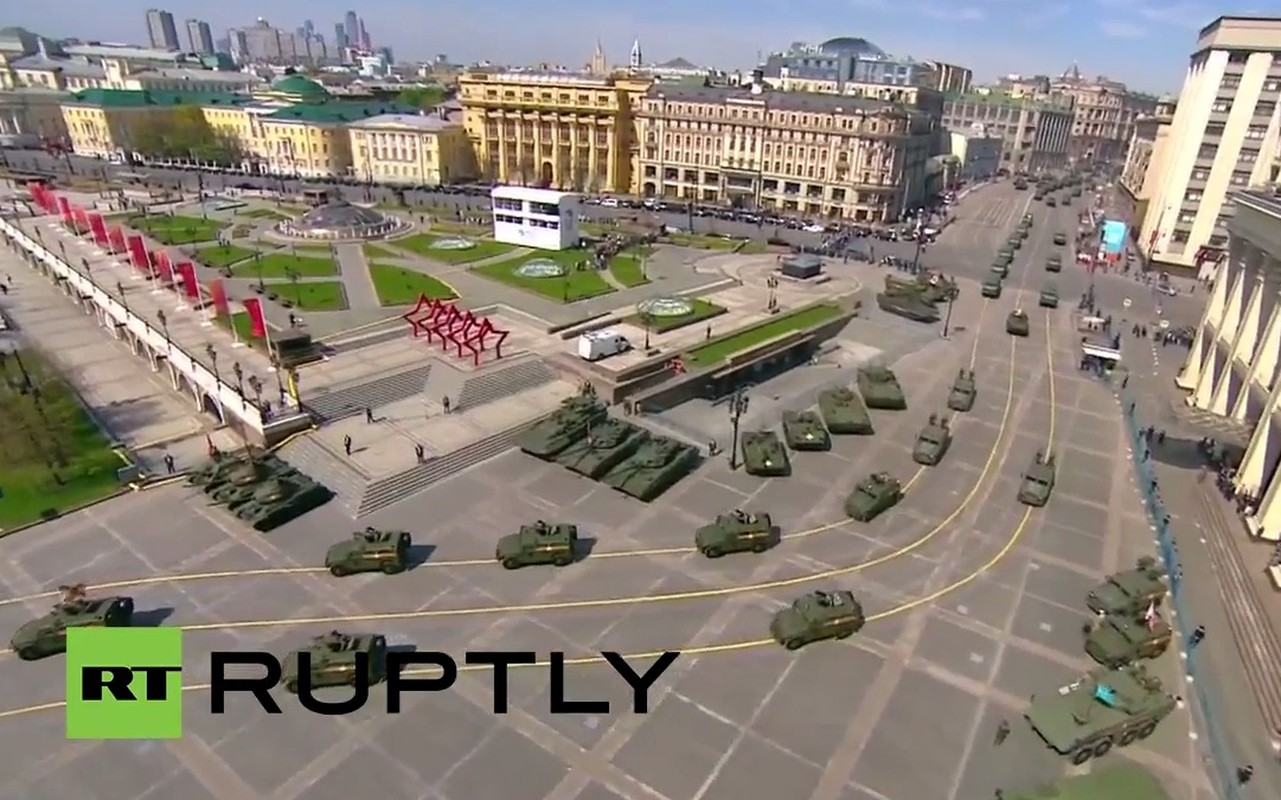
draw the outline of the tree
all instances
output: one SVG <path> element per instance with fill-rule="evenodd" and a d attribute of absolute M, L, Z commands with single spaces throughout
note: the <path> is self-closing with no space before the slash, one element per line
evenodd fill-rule
<path fill-rule="evenodd" d="M 163 115 L 153 115 L 131 130 L 130 143 L 133 150 L 147 157 L 180 160 L 191 159 L 222 164 L 231 164 L 241 159 L 241 152 L 238 143 L 230 137 L 213 130 L 199 107 L 182 107 Z"/>
<path fill-rule="evenodd" d="M 442 104 L 448 96 L 443 86 L 432 84 L 433 85 L 417 86 L 404 89 L 395 98 L 398 103 L 423 110 L 430 110 Z"/>

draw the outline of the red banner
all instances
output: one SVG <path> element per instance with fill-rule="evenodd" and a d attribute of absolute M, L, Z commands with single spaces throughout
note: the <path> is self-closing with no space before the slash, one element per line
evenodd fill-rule
<path fill-rule="evenodd" d="M 167 285 L 172 285 L 174 281 L 174 277 L 172 267 L 168 255 L 166 251 L 156 251 L 153 254 L 158 279 Z"/>
<path fill-rule="evenodd" d="M 214 306 L 216 318 L 230 317 L 229 300 L 222 279 L 214 279 L 209 286 L 212 302 Z"/>
<path fill-rule="evenodd" d="M 175 271 L 182 283 L 186 297 L 193 301 L 198 301 L 200 298 L 200 288 L 196 277 L 195 266 L 192 262 L 181 262 L 174 267 Z"/>
<path fill-rule="evenodd" d="M 113 226 L 108 232 L 109 248 L 112 253 L 123 253 L 126 249 L 124 234 L 121 228 L 117 226 Z"/>
<path fill-rule="evenodd" d="M 77 234 L 87 234 L 89 231 L 89 222 L 87 212 L 82 208 L 76 208 L 74 211 L 74 220 L 75 230 Z"/>
<path fill-rule="evenodd" d="M 68 198 L 58 196 L 56 199 L 58 211 L 64 224 L 69 226 L 73 223 L 72 210 Z"/>
<path fill-rule="evenodd" d="M 141 235 L 130 235 L 127 240 L 127 244 L 132 264 L 138 271 L 145 272 L 149 272 L 149 264 L 147 252 Z"/>
<path fill-rule="evenodd" d="M 46 213 L 56 213 L 58 209 L 55 197 L 45 184 L 33 181 L 28 183 L 26 188 L 35 203 Z"/>
<path fill-rule="evenodd" d="M 105 222 L 100 214 L 94 213 L 89 216 L 89 225 L 92 232 L 95 243 L 104 247 L 108 245 L 108 237 Z"/>
<path fill-rule="evenodd" d="M 250 318 L 250 333 L 253 338 L 258 339 L 262 339 L 266 338 L 266 324 L 264 312 L 260 298 L 248 298 L 242 302 Z"/>

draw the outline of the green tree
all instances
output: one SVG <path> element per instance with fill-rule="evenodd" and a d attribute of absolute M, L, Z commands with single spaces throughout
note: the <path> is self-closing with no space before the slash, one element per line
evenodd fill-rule
<path fill-rule="evenodd" d="M 176 109 L 167 115 L 151 117 L 131 131 L 131 145 L 134 150 L 148 157 L 174 159 L 195 159 L 200 161 L 229 164 L 240 159 L 239 147 L 233 139 L 214 130 L 208 123 L 201 109 L 194 106 Z"/>
<path fill-rule="evenodd" d="M 443 86 L 433 84 L 424 86 L 416 86 L 402 90 L 395 98 L 398 103 L 423 110 L 430 110 L 440 105 L 446 98 L 446 92 Z"/>

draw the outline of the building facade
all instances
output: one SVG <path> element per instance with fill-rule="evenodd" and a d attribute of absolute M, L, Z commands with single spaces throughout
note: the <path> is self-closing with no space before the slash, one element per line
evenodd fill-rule
<path fill-rule="evenodd" d="M 1146 200 L 1145 184 L 1154 155 L 1158 149 L 1163 147 L 1168 137 L 1169 125 L 1172 120 L 1175 104 L 1173 98 L 1162 98 L 1157 104 L 1153 114 L 1140 116 L 1136 118 L 1131 139 L 1118 184 L 1136 200 Z"/>
<path fill-rule="evenodd" d="M 62 104 L 66 97 L 65 93 L 54 90 L 24 88 L 0 92 L 0 146 L 11 147 L 39 147 L 52 143 L 62 143 L 66 141 L 67 131 L 62 111 Z"/>
<path fill-rule="evenodd" d="M 840 37 L 815 45 L 794 42 L 787 50 L 770 54 L 761 68 L 766 85 L 783 90 L 825 93 L 843 93 L 847 83 L 907 86 L 928 85 L 929 69 L 925 64 L 904 58 L 894 58 L 864 38 Z"/>
<path fill-rule="evenodd" d="M 570 249 L 580 245 L 579 216 L 579 195 L 543 189 L 514 186 L 497 186 L 491 192 L 491 209 L 493 218 L 494 238 L 497 242 L 554 251 Z"/>
<path fill-rule="evenodd" d="M 973 87 L 973 75 L 972 70 L 960 66 L 938 61 L 925 61 L 926 71 L 922 77 L 922 84 L 942 93 L 962 94 L 970 92 Z"/>
<path fill-rule="evenodd" d="M 196 19 L 188 19 L 185 24 L 190 50 L 194 53 L 204 55 L 213 54 L 215 50 L 212 32 L 208 22 Z"/>
<path fill-rule="evenodd" d="M 146 23 L 150 45 L 154 49 L 176 51 L 181 49 L 174 17 L 169 11 L 154 8 L 146 11 Z"/>
<path fill-rule="evenodd" d="M 949 151 L 956 166 L 956 172 L 949 177 L 953 180 L 969 182 L 985 180 L 995 177 L 1002 166 L 1003 141 L 1000 137 L 991 135 L 982 125 L 968 131 L 950 131 L 948 136 L 950 147 Z"/>
<path fill-rule="evenodd" d="M 461 120 L 437 113 L 430 115 L 393 114 L 377 116 L 349 125 L 353 175 L 358 179 L 374 183 L 420 186 L 444 185 L 477 177 L 471 146 Z"/>
<path fill-rule="evenodd" d="M 138 142 L 145 138 L 142 128 L 156 125 L 158 120 L 193 108 L 199 111 L 203 104 L 231 107 L 247 104 L 250 99 L 244 96 L 134 90 L 86 89 L 63 100 L 62 111 L 71 149 L 75 154 L 101 158 L 134 152 Z"/>
<path fill-rule="evenodd" d="M 990 134 L 1002 138 L 1001 168 L 1010 172 L 1036 173 L 1066 168 L 1073 121 L 1072 98 L 1052 97 L 1038 99 L 989 90 L 961 95 L 950 95 L 945 98 L 943 112 L 943 126 L 950 131 L 969 131 L 979 124 Z"/>
<path fill-rule="evenodd" d="M 1074 65 L 1070 70 L 1050 81 L 1050 93 L 1072 97 L 1074 116 L 1069 155 L 1074 162 L 1085 163 L 1119 161 L 1124 158 L 1132 135 L 1135 121 L 1139 116 L 1150 115 L 1155 111 L 1156 98 L 1129 91 L 1125 84 L 1100 76 L 1091 80 L 1084 77 Z"/>

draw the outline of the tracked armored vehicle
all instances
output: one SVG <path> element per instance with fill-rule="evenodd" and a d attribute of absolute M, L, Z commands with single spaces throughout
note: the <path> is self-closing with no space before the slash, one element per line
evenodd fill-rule
<path fill-rule="evenodd" d="M 863 401 L 857 392 L 847 387 L 842 387 L 821 391 L 818 395 L 818 406 L 829 433 L 836 435 L 874 435 L 874 427 Z"/>
<path fill-rule="evenodd" d="M 242 459 L 222 473 L 217 480 L 205 484 L 202 488 L 212 504 L 220 504 L 232 508 L 247 501 L 262 486 L 276 480 L 288 479 L 299 473 L 294 467 L 272 455 L 268 455 L 260 458 L 248 458 Z"/>
<path fill-rule="evenodd" d="M 831 438 L 818 412 L 807 411 L 784 411 L 782 415 L 782 425 L 785 442 L 793 451 L 826 451 L 831 449 Z"/>
<path fill-rule="evenodd" d="M 606 409 L 593 394 L 583 393 L 566 399 L 549 417 L 539 422 L 518 437 L 517 444 L 523 452 L 545 460 L 550 460 L 573 444 L 586 436 L 589 427 L 600 423 L 607 415 Z"/>
<path fill-rule="evenodd" d="M 522 525 L 518 531 L 501 537 L 496 547 L 495 558 L 504 568 L 512 570 L 527 566 L 550 564 L 559 567 L 569 566 L 575 560 L 578 536 L 577 525 L 562 523 L 551 524 L 540 520 L 532 524 Z"/>
<path fill-rule="evenodd" d="M 881 293 L 876 295 L 876 300 L 879 308 L 887 313 L 914 321 L 925 323 L 937 322 L 940 318 L 939 311 L 919 294 L 912 294 L 892 295 Z"/>
<path fill-rule="evenodd" d="M 879 366 L 867 366 L 859 369 L 857 376 L 857 387 L 867 408 L 883 410 L 907 410 L 907 400 L 894 372 L 887 367 Z"/>
<path fill-rule="evenodd" d="M 968 412 L 973 408 L 977 394 L 977 386 L 973 370 L 961 369 L 949 392 L 947 407 L 951 410 L 959 412 Z"/>
<path fill-rule="evenodd" d="M 389 575 L 405 571 L 408 567 L 409 552 L 412 545 L 412 536 L 406 531 L 382 531 L 368 526 L 364 531 L 355 533 L 347 539 L 331 545 L 326 554 L 325 565 L 336 578 L 364 572 L 382 572 Z"/>
<path fill-rule="evenodd" d="M 1057 287 L 1052 283 L 1047 283 L 1042 289 L 1039 295 L 1038 304 L 1040 307 L 1053 309 L 1058 307 L 1059 303 L 1059 295 Z"/>
<path fill-rule="evenodd" d="M 297 694 L 305 676 L 311 689 L 323 687 L 354 685 L 361 677 L 371 685 L 386 678 L 387 639 L 381 634 L 359 633 L 348 634 L 332 631 L 324 635 L 313 637 L 307 645 L 288 654 L 284 660 L 282 677 L 286 691 Z"/>
<path fill-rule="evenodd" d="M 97 598 L 88 597 L 83 585 L 61 587 L 62 597 L 49 613 L 21 625 L 11 638 L 10 647 L 19 659 L 31 661 L 66 652 L 67 630 L 79 627 L 129 627 L 132 621 L 134 609 L 134 600 L 126 596 L 113 596 Z"/>
<path fill-rule="evenodd" d="M 1030 323 L 1027 313 L 1020 309 L 1016 309 L 1007 316 L 1006 325 L 1006 331 L 1011 335 L 1021 337 L 1027 337 L 1030 333 Z"/>
<path fill-rule="evenodd" d="M 1154 557 L 1142 557 L 1137 560 L 1134 568 L 1109 575 L 1106 580 L 1088 593 L 1086 600 L 1087 607 L 1097 614 L 1120 615 L 1132 615 L 1141 613 L 1152 605 L 1161 606 L 1169 589 Z"/>
<path fill-rule="evenodd" d="M 1054 234 L 1053 239 L 1054 245 L 1059 246 L 1065 246 L 1067 243 L 1067 238 L 1066 234 L 1060 232 Z"/>
<path fill-rule="evenodd" d="M 1168 648 L 1172 638 L 1172 630 L 1168 623 L 1161 617 L 1153 604 L 1141 614 L 1117 614 L 1100 617 L 1085 634 L 1085 648 L 1087 655 L 1105 667 L 1117 668 L 1143 660 L 1159 658 Z"/>
<path fill-rule="evenodd" d="M 228 508 L 238 518 L 259 532 L 267 532 L 287 523 L 328 502 L 334 495 L 328 488 L 293 469 L 291 477 L 269 480 L 256 486 L 248 497 L 239 497 L 228 504 Z"/>
<path fill-rule="evenodd" d="M 990 299 L 999 299 L 1003 290 L 1003 283 L 1002 272 L 994 272 L 990 273 L 983 281 L 980 288 L 980 293 L 982 297 Z"/>
<path fill-rule="evenodd" d="M 695 547 L 707 558 L 718 558 L 727 554 L 744 552 L 763 553 L 777 545 L 781 538 L 781 530 L 773 524 L 771 516 L 766 513 L 751 513 L 738 510 L 731 513 L 718 515 L 714 521 L 697 529 L 695 533 Z"/>
<path fill-rule="evenodd" d="M 607 417 L 587 428 L 585 436 L 579 439 L 560 452 L 554 459 L 557 463 L 591 479 L 599 479 L 636 451 L 647 438 L 647 434 L 636 426 L 613 418 Z"/>
<path fill-rule="evenodd" d="M 1016 233 L 1007 238 L 1006 247 L 1012 251 L 1016 251 L 1021 248 L 1021 246 L 1024 238 Z"/>
<path fill-rule="evenodd" d="M 1005 800 L 1174 800 L 1157 777 L 1135 763 L 1111 764 L 1097 768 L 1087 774 L 1068 777 L 1055 783 L 1026 790 L 1004 791 L 1001 796 Z"/>
<path fill-rule="evenodd" d="M 1004 262 L 1007 265 L 1012 264 L 1015 255 L 1013 249 L 1007 246 L 997 251 L 997 259 Z"/>
<path fill-rule="evenodd" d="M 896 505 L 904 497 L 904 490 L 900 481 L 887 473 L 882 472 L 871 475 L 856 486 L 845 502 L 846 515 L 859 522 L 869 522 L 885 511 Z"/>
<path fill-rule="evenodd" d="M 1160 722 L 1177 707 L 1177 700 L 1165 691 L 1160 681 L 1141 666 L 1129 666 L 1117 670 L 1099 669 L 1051 694 L 1032 697 L 1025 716 L 1033 729 L 1055 752 L 1068 756 L 1076 766 L 1107 754 L 1114 747 L 1123 747 L 1150 736 Z"/>
<path fill-rule="evenodd" d="M 692 446 L 662 436 L 648 436 L 634 453 L 605 474 L 600 480 L 607 485 L 642 502 L 650 502 L 694 470 L 701 461 L 699 452 Z"/>
<path fill-rule="evenodd" d="M 256 466 L 256 460 L 251 453 L 244 451 L 233 453 L 217 451 L 205 464 L 189 473 L 186 479 L 188 485 L 200 487 L 207 493 L 231 479 L 233 475 L 244 472 L 247 467 L 250 471 Z"/>
<path fill-rule="evenodd" d="M 1056 253 L 1048 257 L 1045 266 L 1046 271 L 1054 273 L 1061 272 L 1062 268 L 1062 256 Z"/>
<path fill-rule="evenodd" d="M 1032 463 L 1023 474 L 1018 494 L 1018 501 L 1031 507 L 1042 507 L 1046 505 L 1053 491 L 1056 475 L 1056 469 L 1055 458 L 1053 454 L 1047 455 L 1042 451 L 1038 450 Z"/>
<path fill-rule="evenodd" d="M 947 418 L 932 413 L 927 423 L 918 434 L 913 448 L 912 457 L 916 463 L 927 466 L 934 466 L 940 463 L 948 451 L 952 442 L 952 434 L 949 422 Z"/>
<path fill-rule="evenodd" d="M 798 598 L 790 605 L 776 612 L 770 624 L 770 633 L 774 640 L 789 650 L 796 650 L 810 643 L 830 639 L 844 639 L 860 630 L 866 621 L 862 607 L 851 592 L 843 590 L 829 592 L 819 590 Z"/>
<path fill-rule="evenodd" d="M 761 477 L 785 477 L 791 474 L 790 459 L 782 442 L 772 430 L 746 432 L 742 435 L 741 448 L 744 470 L 750 475 Z"/>

